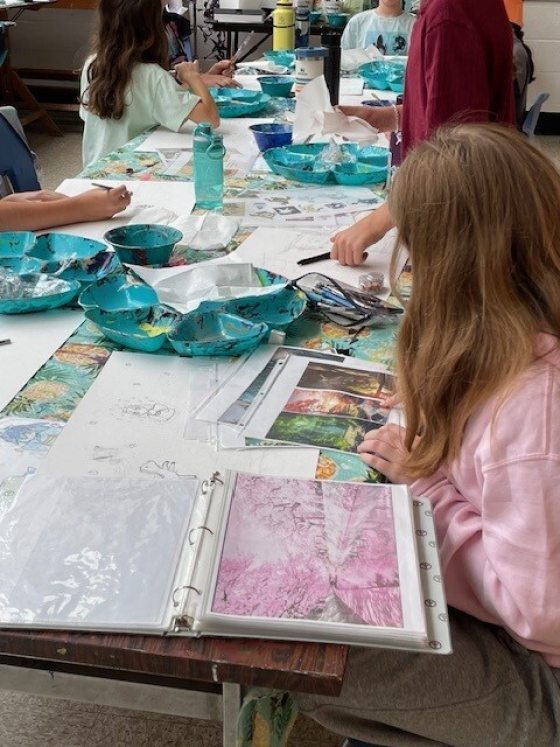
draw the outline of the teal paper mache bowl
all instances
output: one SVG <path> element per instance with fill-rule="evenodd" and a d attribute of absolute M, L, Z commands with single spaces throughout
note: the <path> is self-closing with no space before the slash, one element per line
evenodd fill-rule
<path fill-rule="evenodd" d="M 236 356 L 253 351 L 268 334 L 269 330 L 265 323 L 255 323 L 230 314 L 217 311 L 203 311 L 197 310 L 186 315 L 172 327 L 168 335 L 169 342 L 173 348 L 179 355 L 188 357 L 205 356 Z"/>
<path fill-rule="evenodd" d="M 183 238 L 183 234 L 177 229 L 169 226 L 154 224 L 130 224 L 125 226 L 115 228 L 105 233 L 104 240 L 113 247 L 119 259 L 123 263 L 158 267 L 167 265 L 177 243 Z"/>
<path fill-rule="evenodd" d="M 98 308 L 90 308 L 85 313 L 86 318 L 96 326 L 106 338 L 122 346 L 130 349 L 148 353 L 154 353 L 161 349 L 167 341 L 167 334 L 175 320 L 175 316 L 157 307 L 152 307 L 142 319 L 135 318 L 125 313 L 119 312 L 105 312 Z"/>
<path fill-rule="evenodd" d="M 30 273 L 17 276 L 17 283 L 10 289 L 7 282 L 0 295 L 0 314 L 17 314 L 38 312 L 62 307 L 74 300 L 79 292 L 80 284 L 76 281 L 70 281 L 39 273 Z"/>
<path fill-rule="evenodd" d="M 156 292 L 149 286 L 142 283 L 133 283 L 125 273 L 121 272 L 109 276 L 89 286 L 80 294 L 79 303 L 85 310 L 96 308 L 105 313 L 125 313 L 134 318 L 139 318 L 146 315 L 152 307 L 158 306 L 159 302 Z"/>
<path fill-rule="evenodd" d="M 24 231 L 10 231 L 6 232 L 0 232 L 0 259 L 5 258 L 21 257 L 29 252 L 35 244 L 36 239 L 32 232 Z"/>

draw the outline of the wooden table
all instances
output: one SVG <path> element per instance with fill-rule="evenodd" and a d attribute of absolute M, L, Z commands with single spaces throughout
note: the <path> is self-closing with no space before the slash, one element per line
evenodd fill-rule
<path fill-rule="evenodd" d="M 223 718 L 223 747 L 234 747 L 238 712 L 244 687 L 251 686 L 334 695 L 340 693 L 348 650 L 343 646 L 233 639 L 210 638 L 194 640 L 186 638 L 124 635 L 115 635 L 3 630 L 0 634 L 0 687 L 54 697 L 93 701 L 100 704 L 133 708 L 198 718 Z"/>

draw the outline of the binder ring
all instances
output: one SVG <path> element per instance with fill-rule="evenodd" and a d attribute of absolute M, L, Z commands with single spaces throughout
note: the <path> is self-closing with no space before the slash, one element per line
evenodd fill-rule
<path fill-rule="evenodd" d="M 173 590 L 172 598 L 173 606 L 178 608 L 179 604 L 176 597 L 177 593 L 183 590 L 193 590 L 200 596 L 202 592 L 195 587 L 190 585 L 185 585 L 187 586 L 182 586 L 178 587 Z"/>
<path fill-rule="evenodd" d="M 202 525 L 202 526 L 191 528 L 188 533 L 188 541 L 190 546 L 194 545 L 194 542 L 192 541 L 191 536 L 193 532 L 202 531 L 208 531 L 212 536 L 214 533 L 209 527 Z"/>

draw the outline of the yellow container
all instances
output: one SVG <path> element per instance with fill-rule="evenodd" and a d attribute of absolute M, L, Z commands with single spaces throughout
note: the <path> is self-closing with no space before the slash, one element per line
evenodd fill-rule
<path fill-rule="evenodd" d="M 278 0 L 276 7 L 272 14 L 273 24 L 273 50 L 292 50 L 295 46 L 295 15 L 292 0 Z"/>

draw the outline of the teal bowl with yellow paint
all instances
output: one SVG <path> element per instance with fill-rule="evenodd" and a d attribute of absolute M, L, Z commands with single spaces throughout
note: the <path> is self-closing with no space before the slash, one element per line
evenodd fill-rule
<path fill-rule="evenodd" d="M 131 224 L 115 228 L 105 233 L 104 240 L 113 247 L 117 255 L 122 263 L 149 266 L 160 267 L 168 264 L 171 255 L 176 245 L 183 237 L 182 232 L 171 226 L 152 224 Z"/>
<path fill-rule="evenodd" d="M 123 347 L 142 352 L 153 353 L 161 349 L 167 340 L 167 334 L 175 320 L 174 316 L 165 312 L 161 308 L 155 307 L 148 312 L 143 319 L 135 319 L 127 313 L 114 312 L 110 313 L 105 312 L 98 308 L 90 308 L 85 313 L 86 318 L 96 326 L 106 338 Z"/>
<path fill-rule="evenodd" d="M 185 315 L 173 326 L 168 335 L 169 342 L 173 348 L 179 355 L 188 357 L 205 356 L 237 356 L 254 350 L 264 339 L 268 334 L 269 330 L 266 324 L 253 322 L 234 315 L 217 311 L 197 311 Z"/>

